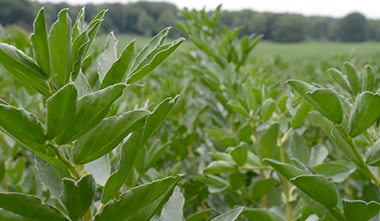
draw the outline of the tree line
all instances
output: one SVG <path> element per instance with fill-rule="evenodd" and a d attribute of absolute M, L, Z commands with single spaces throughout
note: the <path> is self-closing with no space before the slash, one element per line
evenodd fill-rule
<path fill-rule="evenodd" d="M 308 40 L 325 41 L 357 42 L 370 41 L 380 41 L 380 20 L 366 19 L 365 15 L 355 12 L 351 13 L 344 17 L 338 19 L 329 17 L 313 16 L 308 17 L 297 14 L 262 13 L 250 10 L 242 10 L 240 11 L 222 11 L 220 19 L 221 23 L 229 28 L 236 27 L 242 27 L 241 36 L 252 34 L 264 34 L 264 39 L 285 43 L 300 42 Z M 124 33 L 151 36 L 157 33 L 165 27 L 170 26 L 174 26 L 169 37 L 177 37 L 184 34 L 175 26 L 175 22 L 183 19 L 178 16 L 178 10 L 176 6 L 172 4 L 163 2 L 152 2 L 140 1 L 135 3 L 121 4 L 122 3 L 104 4 L 97 5 L 91 4 L 86 4 L 86 21 L 95 16 L 96 12 L 102 9 L 108 8 L 107 19 L 105 19 L 100 32 L 105 33 L 112 31 L 119 33 Z M 42 4 L 27 0 L 0 0 L 0 24 L 4 26 L 15 24 L 31 31 L 34 17 L 40 7 L 45 6 L 46 18 L 48 23 L 53 23 L 56 19 L 56 14 L 63 8 L 70 8 L 69 13 L 71 17 L 75 17 L 83 6 L 73 6 L 66 3 L 61 3 L 57 4 L 47 3 Z"/>

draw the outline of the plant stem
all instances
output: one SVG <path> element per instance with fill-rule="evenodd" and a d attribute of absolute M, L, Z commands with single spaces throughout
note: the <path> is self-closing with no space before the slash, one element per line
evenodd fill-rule
<path fill-rule="evenodd" d="M 262 198 L 263 206 L 263 208 L 266 208 L 267 210 L 268 206 L 268 197 L 266 193 Z M 265 181 L 264 170 L 260 170 L 260 177 L 263 181 L 264 179 Z"/>
<path fill-rule="evenodd" d="M 341 212 L 338 211 L 336 207 L 335 207 L 330 210 L 330 214 L 339 221 L 344 221 L 346 220 L 341 213 Z"/>
<path fill-rule="evenodd" d="M 292 220 L 292 206 L 290 201 L 288 200 L 290 199 L 289 188 L 288 180 L 286 178 L 282 178 L 284 186 L 285 197 L 286 211 L 287 219 L 288 221 Z M 284 135 L 282 138 L 280 136 L 280 148 L 281 162 L 284 163 L 285 163 L 285 153 L 283 145 L 283 143 L 286 139 L 286 138 L 290 133 L 293 129 L 294 128 L 290 128 Z"/>
<path fill-rule="evenodd" d="M 190 160 L 191 160 L 194 171 L 194 173 L 197 177 L 199 175 L 198 173 L 198 169 L 197 164 L 195 158 L 195 156 L 192 150 L 191 146 L 189 146 L 187 147 L 188 151 Z"/>
<path fill-rule="evenodd" d="M 5 192 L 9 192 L 9 189 L 7 181 L 5 174 L 4 175 L 3 180 L 2 180 L 4 188 L 4 190 Z"/>
<path fill-rule="evenodd" d="M 49 142 L 47 144 L 48 146 L 53 148 L 58 159 L 66 166 L 67 166 L 70 171 L 75 177 L 78 181 L 81 177 L 78 171 L 66 158 L 62 153 L 63 152 L 59 151 L 59 146 L 57 145 L 55 146 Z"/>

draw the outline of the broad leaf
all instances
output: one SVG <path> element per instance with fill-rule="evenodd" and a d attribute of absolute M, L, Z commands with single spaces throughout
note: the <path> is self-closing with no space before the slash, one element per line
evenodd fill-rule
<path fill-rule="evenodd" d="M 275 101 L 271 98 L 264 100 L 262 104 L 260 113 L 263 120 L 266 121 L 271 117 L 274 111 L 276 106 Z"/>
<path fill-rule="evenodd" d="M 232 149 L 231 153 L 230 153 L 232 157 L 238 166 L 243 166 L 247 161 L 248 145 L 245 143 L 241 143 L 240 145 L 233 150 Z"/>
<path fill-rule="evenodd" d="M 183 216 L 183 208 L 185 201 L 184 197 L 180 191 L 179 187 L 175 187 L 172 195 L 164 206 L 161 212 L 161 216 L 160 218 L 161 220 L 172 221 L 183 221 L 185 220 Z"/>
<path fill-rule="evenodd" d="M 347 80 L 340 71 L 334 68 L 331 68 L 326 71 L 330 72 L 333 78 L 342 88 L 348 92 L 351 92 L 351 88 L 348 81 Z"/>
<path fill-rule="evenodd" d="M 122 52 L 119 58 L 113 63 L 111 68 L 107 71 L 106 75 L 105 75 L 101 85 L 100 84 L 100 89 L 107 87 L 116 83 L 122 82 L 124 80 L 127 71 L 131 62 L 132 57 L 134 52 L 134 41 L 131 41 Z"/>
<path fill-rule="evenodd" d="M 69 219 L 64 215 L 56 208 L 44 203 L 38 198 L 34 196 L 28 195 L 21 193 L 0 193 L 0 208 L 22 216 L 36 220 L 43 221 L 49 221 L 53 220 L 58 221 L 69 221 Z"/>
<path fill-rule="evenodd" d="M 292 183 L 299 189 L 306 194 L 316 201 L 320 203 L 328 209 L 334 208 L 338 202 L 338 195 L 337 190 L 334 184 L 324 176 L 320 175 L 301 175 L 296 177 L 289 180 Z"/>
<path fill-rule="evenodd" d="M 98 72 L 99 77 L 99 81 L 102 82 L 107 73 L 112 66 L 112 65 L 117 59 L 117 40 L 115 37 L 113 32 L 110 32 L 110 33 L 107 38 L 106 46 L 104 51 L 101 55 L 99 59 Z"/>
<path fill-rule="evenodd" d="M 293 118 L 290 124 L 290 125 L 292 128 L 296 128 L 300 127 L 303 123 L 305 118 L 308 114 L 311 107 L 310 106 L 307 102 L 303 102 L 297 110 L 296 113 Z"/>
<path fill-rule="evenodd" d="M 74 39 L 80 34 L 84 31 L 85 21 L 85 7 L 82 7 L 82 8 L 79 13 L 75 22 L 75 24 L 72 31 L 72 39 Z"/>
<path fill-rule="evenodd" d="M 341 123 L 343 119 L 343 112 L 341 102 L 339 96 L 334 90 L 328 89 L 317 89 L 311 92 L 308 92 L 309 95 L 314 101 L 311 105 L 318 111 L 327 118 L 333 122 L 337 124 Z"/>
<path fill-rule="evenodd" d="M 174 41 L 171 45 L 164 49 L 158 52 L 152 59 L 149 63 L 145 65 L 140 69 L 132 73 L 128 78 L 127 83 L 131 84 L 137 81 L 147 75 L 157 67 L 168 57 L 179 47 L 185 39 L 183 38 L 179 38 L 178 40 Z"/>
<path fill-rule="evenodd" d="M 0 43 L 0 61 L 7 70 L 17 78 L 23 82 L 33 87 L 43 95 L 49 97 L 52 93 L 50 90 L 47 80 L 48 79 L 46 73 L 34 63 L 34 61 L 24 53 L 13 46 L 4 43 Z"/>
<path fill-rule="evenodd" d="M 353 94 L 355 95 L 361 92 L 361 89 L 360 80 L 356 70 L 355 66 L 349 62 L 345 62 L 344 65 L 344 67 L 347 73 L 348 80 L 350 84 L 352 91 Z"/>
<path fill-rule="evenodd" d="M 64 131 L 73 119 L 76 112 L 77 95 L 77 91 L 74 84 L 67 84 L 59 90 L 46 101 L 47 105 L 46 116 L 47 128 L 47 132 L 46 137 L 49 141 Z"/>
<path fill-rule="evenodd" d="M 214 161 L 210 163 L 203 171 L 204 174 L 212 174 L 227 173 L 234 172 L 238 171 L 238 167 L 236 164 L 226 161 Z"/>
<path fill-rule="evenodd" d="M 190 216 L 186 218 L 186 221 L 198 221 L 202 220 L 202 219 L 213 211 L 212 209 L 208 209 L 206 210 L 205 210 L 195 213 Z"/>
<path fill-rule="evenodd" d="M 302 170 L 298 168 L 293 165 L 285 163 L 280 162 L 272 159 L 264 159 L 263 161 L 267 162 L 270 165 L 279 173 L 287 179 L 289 180 L 292 178 L 305 174 Z"/>
<path fill-rule="evenodd" d="M 371 166 L 380 166 L 380 140 L 377 140 L 373 146 L 371 148 L 366 154 L 366 163 Z"/>
<path fill-rule="evenodd" d="M 25 217 L 25 216 L 18 215 L 13 213 L 0 208 L 0 220 L 13 221 L 35 221 L 35 219 Z"/>
<path fill-rule="evenodd" d="M 276 213 L 266 209 L 262 209 L 256 208 L 252 209 L 251 208 L 244 210 L 243 214 L 247 217 L 248 217 L 250 221 L 284 221 L 284 220 L 281 216 Z"/>
<path fill-rule="evenodd" d="M 111 168 L 111 164 L 109 160 L 108 155 L 104 155 L 104 156 L 98 159 L 87 164 L 86 163 L 86 167 L 85 167 L 88 172 L 88 173 L 92 174 L 95 180 L 98 185 L 104 186 L 107 180 L 110 175 Z"/>
<path fill-rule="evenodd" d="M 341 151 L 344 155 L 354 163 L 360 167 L 364 167 L 364 162 L 362 158 L 360 156 L 359 160 L 353 151 L 350 145 L 353 145 L 344 135 L 340 128 L 335 125 L 320 114 L 312 111 L 311 115 L 315 122 L 317 122 L 321 126 L 323 130 L 330 139 Z"/>
<path fill-rule="evenodd" d="M 44 8 L 41 8 L 38 13 L 33 25 L 34 29 L 34 33 L 31 36 L 31 43 L 33 47 L 33 51 L 35 60 L 41 69 L 43 70 L 47 77 L 50 77 L 50 55 L 48 39 L 47 32 L 46 22 L 45 21 Z"/>
<path fill-rule="evenodd" d="M 380 205 L 378 202 L 372 201 L 368 203 L 365 202 L 360 200 L 343 200 L 343 202 L 344 214 L 347 221 L 367 221 L 369 220 L 377 214 L 379 213 L 380 209 Z"/>
<path fill-rule="evenodd" d="M 366 65 L 364 69 L 363 78 L 362 87 L 362 91 L 368 91 L 372 92 L 376 83 L 375 71 L 374 70 L 372 66 L 368 65 Z"/>
<path fill-rule="evenodd" d="M 71 20 L 67 13 L 68 9 L 62 9 L 58 15 L 58 19 L 52 26 L 48 37 L 51 56 L 51 75 L 55 84 L 56 84 L 57 88 L 61 88 L 62 87 L 69 82 L 72 64 L 71 65 L 72 59 Z"/>
<path fill-rule="evenodd" d="M 170 177 L 145 184 L 139 186 L 131 189 L 123 193 L 118 200 L 113 200 L 104 206 L 104 208 L 95 216 L 94 221 L 121 221 L 144 220 L 149 220 L 154 214 L 159 207 L 163 203 L 165 199 L 171 195 L 172 191 L 182 176 L 175 177 Z"/>
<path fill-rule="evenodd" d="M 350 118 L 349 123 L 349 131 L 350 129 L 349 136 L 355 137 L 361 134 L 367 130 L 380 116 L 380 94 L 375 94 L 371 92 L 364 92 L 359 94 L 354 105 L 352 109 Z"/>
<path fill-rule="evenodd" d="M 289 156 L 289 157 L 293 157 L 301 161 L 302 163 L 307 164 L 308 164 L 309 158 L 309 152 L 305 139 L 297 132 L 293 132 L 291 135 L 284 144 L 284 147 L 286 147 L 286 150 Z"/>
<path fill-rule="evenodd" d="M 52 196 L 58 199 L 61 193 L 62 189 L 62 182 L 61 180 L 65 177 L 71 178 L 70 172 L 54 166 L 45 161 L 39 157 L 35 157 L 35 162 L 36 162 L 35 166 L 38 172 L 38 174 L 39 178 L 44 185 L 50 190 Z"/>
<path fill-rule="evenodd" d="M 78 98 L 82 98 L 81 97 L 88 94 L 92 92 L 92 89 L 87 79 L 81 71 L 80 71 L 74 83 L 75 86 L 77 90 L 78 94 Z"/>
<path fill-rule="evenodd" d="M 212 221 L 232 221 L 236 220 L 242 211 L 243 211 L 244 207 L 238 207 L 236 208 L 231 210 L 218 216 L 211 220 Z"/>
<path fill-rule="evenodd" d="M 342 162 L 337 161 L 333 162 L 330 162 L 319 165 L 313 168 L 318 174 L 321 174 L 332 179 L 334 182 L 339 183 L 345 181 L 354 171 L 355 173 L 356 168 L 353 164 L 345 162 Z"/>
<path fill-rule="evenodd" d="M 72 150 L 74 163 L 78 165 L 83 164 L 90 162 L 99 158 L 113 149 L 130 133 L 135 131 L 141 128 L 145 125 L 145 119 L 149 112 L 142 110 L 138 110 L 134 111 L 126 112 L 118 116 L 109 117 L 103 120 L 92 130 L 80 138 L 76 141 Z"/>
<path fill-rule="evenodd" d="M 279 124 L 274 124 L 269 127 L 259 139 L 259 140 L 256 147 L 256 152 L 258 156 L 261 160 L 265 158 L 274 158 L 278 155 L 279 149 L 277 146 L 277 142 L 279 129 Z"/>
<path fill-rule="evenodd" d="M 125 84 L 118 84 L 113 86 L 112 86 L 96 92 L 88 94 L 80 98 L 77 102 L 77 110 L 73 120 L 71 122 L 67 127 L 63 134 L 57 137 L 56 141 L 59 145 L 70 142 L 80 137 L 88 132 L 101 122 L 102 120 L 108 113 L 114 101 L 122 95 L 123 91 L 126 86 Z"/>
<path fill-rule="evenodd" d="M 72 220 L 77 220 L 81 218 L 87 211 L 90 207 L 93 201 L 95 195 L 96 185 L 95 181 L 91 174 L 86 174 L 77 181 L 71 180 L 73 179 L 64 178 L 62 181 L 63 188 L 61 196 L 62 201 L 68 212 L 69 216 Z"/>
<path fill-rule="evenodd" d="M 268 193 L 270 189 L 274 186 L 276 180 L 274 178 L 270 178 L 268 179 L 262 180 L 258 180 L 251 184 L 253 185 L 250 186 L 250 190 L 251 196 L 252 198 L 258 200 Z"/>
<path fill-rule="evenodd" d="M 111 200 L 128 178 L 130 176 L 133 174 L 133 167 L 135 163 L 136 158 L 140 150 L 147 141 L 150 136 L 156 131 L 166 118 L 172 109 L 178 97 L 171 99 L 169 98 L 162 101 L 152 114 L 148 116 L 146 120 L 145 127 L 138 130 L 134 132 L 124 144 L 121 151 L 121 157 L 118 168 L 109 178 L 106 183 L 101 201 L 103 204 Z"/>

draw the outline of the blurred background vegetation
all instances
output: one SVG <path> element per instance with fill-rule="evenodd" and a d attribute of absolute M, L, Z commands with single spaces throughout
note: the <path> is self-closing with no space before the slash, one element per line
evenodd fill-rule
<path fill-rule="evenodd" d="M 315 16 L 307 17 L 297 14 L 286 14 L 264 13 L 257 12 L 250 10 L 242 10 L 240 11 L 222 11 L 220 19 L 220 23 L 230 28 L 242 27 L 243 28 L 239 35 L 240 37 L 254 33 L 259 34 L 264 34 L 264 40 L 285 43 L 291 43 L 309 41 L 361 42 L 366 41 L 380 41 L 380 20 L 376 20 L 366 19 L 361 13 L 351 13 L 342 18 L 336 18 Z M 100 32 L 105 33 L 112 31 L 116 33 L 142 35 L 151 37 L 167 26 L 173 26 L 169 37 L 176 37 L 184 35 L 175 25 L 175 22 L 182 20 L 179 16 L 177 7 L 171 3 L 139 1 L 135 3 L 122 4 L 118 3 L 97 5 L 91 4 L 85 5 L 86 9 L 86 21 L 93 17 L 100 9 L 108 9 L 113 13 L 107 13 L 104 23 Z M 47 21 L 51 24 L 56 18 L 56 14 L 63 8 L 70 8 L 69 13 L 71 17 L 75 18 L 82 6 L 77 5 L 75 6 L 64 3 L 55 4 L 49 3 L 39 3 L 27 0 L 0 0 L 0 25 L 5 26 L 15 24 L 28 30 L 32 30 L 32 23 L 37 12 L 43 5 L 47 14 Z"/>

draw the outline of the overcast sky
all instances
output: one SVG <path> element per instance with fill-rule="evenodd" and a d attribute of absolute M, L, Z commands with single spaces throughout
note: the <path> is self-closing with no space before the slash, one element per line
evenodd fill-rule
<path fill-rule="evenodd" d="M 249 9 L 261 12 L 285 12 L 302 14 L 307 16 L 314 15 L 337 17 L 342 17 L 352 12 L 359 12 L 363 14 L 368 18 L 376 19 L 380 19 L 380 0 L 311 0 L 236 0 L 149 0 L 153 2 L 160 2 L 164 1 L 173 3 L 180 9 L 186 7 L 190 9 L 194 8 L 199 10 L 206 6 L 206 10 L 213 10 L 220 4 L 222 4 L 222 10 L 234 10 Z M 36 0 L 39 2 L 54 2 L 52 3 L 65 2 L 75 5 L 79 5 L 89 3 L 97 4 L 106 3 L 112 3 L 116 2 L 125 3 L 136 2 L 136 0 L 59 0 Z"/>

